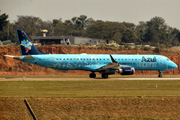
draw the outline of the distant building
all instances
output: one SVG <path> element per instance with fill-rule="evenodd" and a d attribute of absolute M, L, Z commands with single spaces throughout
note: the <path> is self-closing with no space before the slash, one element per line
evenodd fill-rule
<path fill-rule="evenodd" d="M 0 45 L 4 45 L 3 44 L 0 39 Z"/>
<path fill-rule="evenodd" d="M 34 41 L 34 43 L 41 43 L 41 45 L 45 45 L 60 44 L 64 44 L 71 45 L 69 44 L 76 45 L 95 45 L 106 44 L 106 41 L 105 40 L 95 39 L 82 37 L 68 36 L 65 37 L 65 36 L 61 37 L 32 37 L 32 38 Z"/>
<path fill-rule="evenodd" d="M 95 39 L 82 37 L 70 36 L 66 36 L 54 37 L 56 36 L 49 37 L 51 36 L 47 37 L 46 38 L 46 33 L 49 32 L 45 29 L 41 30 L 41 31 L 43 35 L 44 36 L 36 37 L 32 37 L 32 38 L 34 42 L 34 44 L 39 45 L 39 44 L 44 45 L 60 44 L 67 45 L 72 45 L 70 44 L 75 45 L 97 45 L 106 44 L 105 40 Z"/>
<path fill-rule="evenodd" d="M 10 40 L 6 40 L 4 41 L 0 41 L 0 45 L 12 45 L 12 41 Z"/>

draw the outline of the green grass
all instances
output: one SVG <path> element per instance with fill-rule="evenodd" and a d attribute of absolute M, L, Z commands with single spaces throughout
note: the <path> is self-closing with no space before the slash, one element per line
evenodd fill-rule
<path fill-rule="evenodd" d="M 180 96 L 180 81 L 172 81 L 174 80 L 166 81 L 157 81 L 159 80 L 153 81 L 123 81 L 109 80 L 101 81 L 103 80 L 98 80 L 96 81 L 0 81 L 0 97 L 18 97 L 22 98 L 27 97 L 55 97 L 76 98 L 84 98 L 105 97 L 145 97 L 168 96 L 175 97 Z"/>

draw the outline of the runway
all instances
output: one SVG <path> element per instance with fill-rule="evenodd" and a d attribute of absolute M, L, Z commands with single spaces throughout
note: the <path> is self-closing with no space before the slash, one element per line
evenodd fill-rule
<path fill-rule="evenodd" d="M 166 80 L 180 80 L 180 78 L 109 78 L 105 79 L 99 78 L 0 78 L 0 81 L 83 81 L 87 80 L 91 81 L 102 80 L 102 81 L 107 80 L 111 81 L 112 80 L 120 80 L 118 81 L 125 80 L 163 80 L 161 81 Z"/>

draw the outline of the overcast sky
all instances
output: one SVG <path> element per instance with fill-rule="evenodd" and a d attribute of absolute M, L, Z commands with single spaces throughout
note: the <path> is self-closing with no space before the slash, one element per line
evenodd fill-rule
<path fill-rule="evenodd" d="M 127 22 L 131 22 L 137 25 L 140 21 L 148 21 L 152 18 L 156 16 L 164 18 L 167 24 L 172 27 L 176 28 L 180 30 L 180 0 L 0 0 L 0 6 L 1 14 L 5 13 L 9 15 L 9 20 L 12 22 L 16 20 L 17 20 L 17 15 L 30 15 L 32 16 L 39 17 L 44 21 L 62 18 L 63 21 L 66 20 L 70 19 L 75 16 L 78 17 L 81 15 L 85 15 L 89 18 L 93 18 L 95 20 L 112 21 Z"/>

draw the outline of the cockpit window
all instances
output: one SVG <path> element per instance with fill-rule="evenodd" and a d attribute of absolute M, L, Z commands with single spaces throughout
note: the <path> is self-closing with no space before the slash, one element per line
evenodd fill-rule
<path fill-rule="evenodd" d="M 166 60 L 169 61 L 171 60 L 167 58 Z"/>

